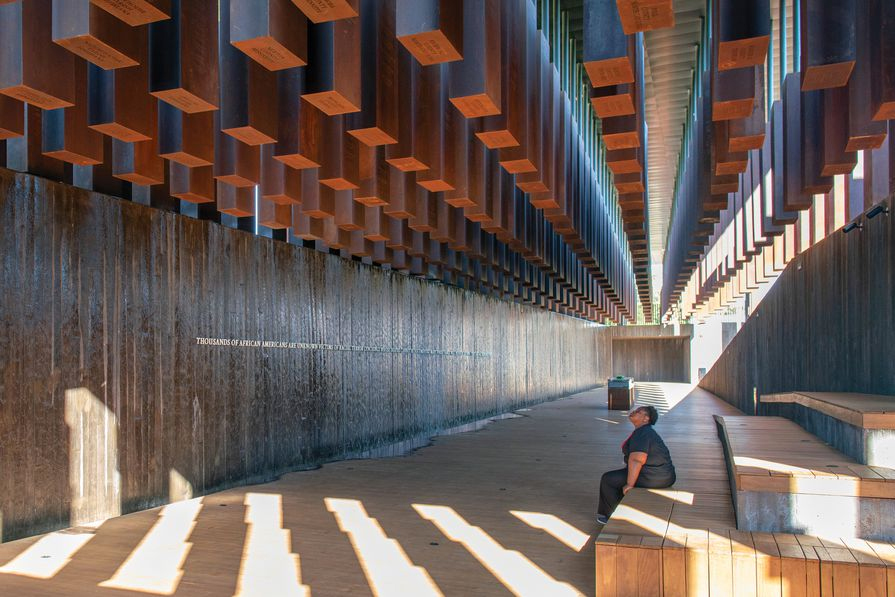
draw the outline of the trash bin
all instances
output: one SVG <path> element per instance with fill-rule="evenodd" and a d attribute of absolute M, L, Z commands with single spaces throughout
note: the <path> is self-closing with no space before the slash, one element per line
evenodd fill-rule
<path fill-rule="evenodd" d="M 608 380 L 608 408 L 611 410 L 629 410 L 633 401 L 633 379 L 629 377 L 618 376 Z"/>

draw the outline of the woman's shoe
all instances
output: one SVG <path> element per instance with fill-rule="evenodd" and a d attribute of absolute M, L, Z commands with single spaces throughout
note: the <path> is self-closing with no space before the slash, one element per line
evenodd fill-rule
<path fill-rule="evenodd" d="M 606 525 L 608 522 L 608 517 L 604 515 L 600 514 L 601 515 L 597 515 L 596 520 L 597 523 L 601 525 Z"/>

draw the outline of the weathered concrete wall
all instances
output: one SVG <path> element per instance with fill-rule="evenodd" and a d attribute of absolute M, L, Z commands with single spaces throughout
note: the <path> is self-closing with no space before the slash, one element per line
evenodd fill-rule
<path fill-rule="evenodd" d="M 778 532 L 833 537 L 856 537 L 870 540 L 895 541 L 895 500 L 842 495 L 743 490 L 739 487 L 734 469 L 729 437 L 722 419 L 715 415 L 718 436 L 723 448 L 730 489 L 739 530 L 774 533 Z"/>
<path fill-rule="evenodd" d="M 617 337 L 612 339 L 612 355 L 613 375 L 622 375 L 633 378 L 636 382 L 690 382 L 690 353 L 691 339 L 687 337 L 653 338 L 623 338 Z"/>
<path fill-rule="evenodd" d="M 691 372 L 690 352 L 694 330 L 692 324 L 674 325 L 611 326 L 601 329 L 601 336 L 606 340 L 599 344 L 600 357 L 598 361 L 600 368 L 600 378 L 605 379 L 617 375 L 629 375 L 634 377 L 636 381 L 689 381 Z M 686 352 L 685 363 L 681 362 L 680 355 L 670 353 L 672 345 Z"/>
<path fill-rule="evenodd" d="M 609 349 L 600 329 L 581 321 L 390 273 L 283 243 L 0 169 L 0 427 L 0 535 L 4 540 L 204 493 L 409 438 L 592 387 L 606 380 L 608 364 L 599 364 Z"/>
<path fill-rule="evenodd" d="M 736 496 L 737 529 L 745 531 L 779 533 L 789 533 L 829 537 L 855 537 L 867 540 L 890 542 L 895 541 L 895 500 L 849 496 L 751 491 L 737 491 Z"/>
<path fill-rule="evenodd" d="M 895 468 L 895 431 L 882 429 L 866 429 L 860 428 L 803 405 L 795 403 L 761 403 L 761 411 L 767 415 L 785 417 L 797 423 L 803 428 L 859 462 L 868 465 Z"/>
<path fill-rule="evenodd" d="M 755 413 L 755 403 L 759 395 L 795 391 L 835 391 L 895 395 L 895 230 L 894 213 L 864 221 L 864 228 L 847 234 L 838 232 L 821 241 L 792 261 L 710 371 L 699 385 L 748 413 Z"/>

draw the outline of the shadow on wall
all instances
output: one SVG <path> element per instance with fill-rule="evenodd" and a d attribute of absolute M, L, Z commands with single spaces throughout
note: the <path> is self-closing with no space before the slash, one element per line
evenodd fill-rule
<path fill-rule="evenodd" d="M 32 521 L 24 521 L 24 530 L 21 524 L 8 528 L 4 537 L 3 517 L 0 509 L 0 540 L 12 540 L 33 533 L 35 528 L 47 529 L 65 527 L 93 529 L 109 518 L 120 516 L 123 511 L 122 475 L 118 464 L 121 452 L 119 422 L 117 415 L 87 387 L 78 387 L 64 390 L 62 415 L 67 433 L 67 463 L 46 461 L 42 463 L 47 470 L 58 469 L 66 473 L 67 489 L 65 496 L 53 497 L 53 500 L 67 508 L 67 512 L 52 513 L 49 499 L 28 505 L 34 513 Z M 174 502 L 192 498 L 194 493 L 193 484 L 176 469 L 170 468 L 166 485 L 167 501 Z M 74 550 L 79 541 L 69 540 L 62 542 Z"/>
<path fill-rule="evenodd" d="M 122 486 L 119 465 L 119 426 L 117 416 L 87 388 L 76 388 L 65 391 L 64 419 L 69 432 L 69 460 L 70 512 L 69 525 L 74 526 L 88 525 L 122 514 Z M 194 493 L 193 484 L 176 469 L 170 467 L 167 482 L 167 502 L 174 502 L 191 499 Z"/>
<path fill-rule="evenodd" d="M 64 393 L 64 419 L 68 432 L 68 466 L 69 504 L 68 529 L 46 535 L 0 568 L 0 574 L 10 574 L 45 580 L 53 578 L 74 559 L 75 555 L 95 537 L 105 520 L 122 515 L 122 487 L 119 466 L 119 426 L 117 416 L 87 387 L 67 389 Z M 170 501 L 179 503 L 163 508 L 156 524 L 113 576 L 99 586 L 167 594 L 173 593 L 183 572 L 181 566 L 189 549 L 186 542 L 201 506 L 201 500 L 192 500 L 193 485 L 175 469 L 170 469 L 168 487 Z"/>

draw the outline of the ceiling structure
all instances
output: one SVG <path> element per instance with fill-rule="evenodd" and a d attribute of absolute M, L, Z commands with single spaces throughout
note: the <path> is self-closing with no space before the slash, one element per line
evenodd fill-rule
<path fill-rule="evenodd" d="M 457 1 L 451 0 L 107 0 L 0 0 L 0 31 L 11 57 L 0 64 L 0 165 L 189 216 L 202 218 L 350 259 L 592 321 L 626 323 L 652 319 L 640 141 L 645 135 L 639 94 L 637 115 L 598 123 L 588 95 L 580 93 L 589 83 L 576 62 L 558 0 Z M 614 134 L 622 150 L 637 147 L 637 170 L 624 182 L 598 147 Z M 637 196 L 639 205 L 604 200 L 611 181 L 619 192 Z"/>
<path fill-rule="evenodd" d="M 694 68 L 706 4 L 705 0 L 674 0 L 675 24 L 674 28 L 653 30 L 644 32 L 644 51 L 646 91 L 646 107 L 645 114 L 648 133 L 648 206 L 648 234 L 653 295 L 659 294 L 662 282 L 662 266 L 672 206 L 676 172 L 692 85 Z M 568 13 L 571 33 L 576 40 L 580 60 L 583 49 L 584 29 L 584 0 L 561 0 L 562 9 Z"/>
<path fill-rule="evenodd" d="M 18 59 L 0 66 L 0 138 L 8 167 L 149 202 L 162 208 L 226 221 L 231 216 L 276 237 L 415 274 L 439 279 L 598 321 L 652 320 L 652 303 L 665 286 L 676 293 L 704 246 L 683 247 L 693 237 L 708 239 L 708 225 L 721 218 L 723 185 L 693 196 L 708 206 L 696 220 L 702 228 L 674 234 L 673 211 L 682 220 L 680 157 L 686 130 L 698 116 L 691 97 L 708 4 L 705 0 L 651 0 L 646 11 L 642 0 L 545 0 L 496 4 L 434 0 L 336 0 L 346 11 L 321 17 L 311 0 L 197 0 L 155 13 L 156 24 L 132 23 L 107 0 L 0 2 L 0 27 Z M 792 17 L 780 32 L 780 0 L 767 0 L 764 21 L 782 49 L 767 65 L 751 65 L 755 77 L 766 77 L 771 99 L 778 100 L 780 73 L 793 71 Z M 252 45 L 271 36 L 293 59 L 278 63 Z M 172 58 L 160 51 L 172 39 L 193 45 Z M 429 56 L 428 36 L 447 41 L 442 54 Z M 126 0 L 132 6 L 167 6 L 167 0 Z M 443 8 L 434 26 L 419 7 Z M 472 60 L 464 60 L 450 43 L 463 44 Z M 681 249 L 680 263 L 668 263 L 674 245 Z M 739 69 L 730 80 L 758 81 Z M 604 199 L 608 182 L 619 201 Z M 184 92 L 200 99 L 194 105 L 183 101 Z M 500 45 L 485 43 L 499 29 Z M 614 65 L 624 57 L 635 72 Z M 742 4 L 723 0 L 728 12 Z M 77 45 L 84 35 L 94 50 Z M 61 23 L 84 28 L 71 34 Z M 485 146 L 468 143 L 474 134 Z M 189 80 L 196 71 L 211 75 Z M 414 200 L 413 210 L 397 208 Z M 591 96 L 579 92 L 593 84 Z"/>
<path fill-rule="evenodd" d="M 652 285 L 655 293 L 660 292 L 667 233 L 671 216 L 675 179 L 692 85 L 692 80 L 706 3 L 702 0 L 675 0 L 675 28 L 645 32 L 646 119 L 649 132 L 648 149 L 648 229 L 651 258 Z"/>

